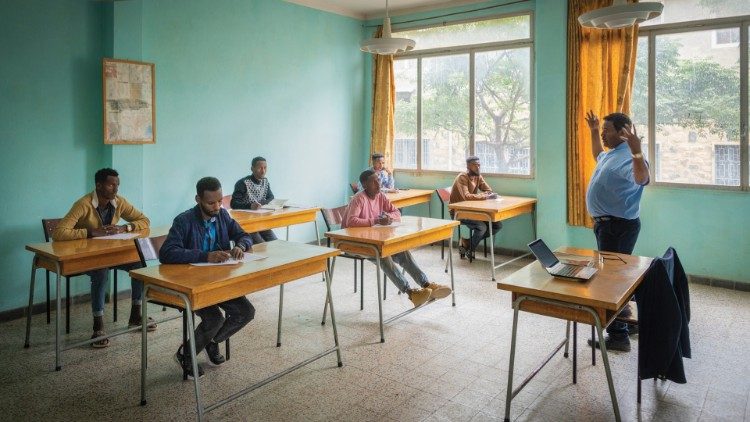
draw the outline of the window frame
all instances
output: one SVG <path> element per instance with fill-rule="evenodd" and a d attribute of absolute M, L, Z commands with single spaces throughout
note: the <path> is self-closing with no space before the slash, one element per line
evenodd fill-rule
<path fill-rule="evenodd" d="M 748 152 L 748 116 L 750 112 L 748 105 L 748 51 L 750 47 L 748 43 L 748 31 L 750 31 L 750 14 L 741 16 L 673 23 L 649 26 L 639 29 L 638 37 L 645 37 L 647 41 L 648 54 L 647 61 L 647 118 L 649 134 L 654 138 L 656 133 L 655 106 L 655 97 L 656 83 L 655 79 L 656 61 L 655 41 L 657 36 L 702 31 L 712 31 L 711 37 L 713 42 L 713 31 L 730 28 L 739 28 L 740 32 L 739 50 L 740 110 L 740 137 L 739 141 L 740 153 L 740 186 L 731 186 L 712 184 L 681 183 L 657 181 L 655 139 L 648 140 L 648 149 L 650 186 L 673 188 L 700 189 L 722 191 L 750 191 L 749 179 L 750 169 L 750 164 Z"/>
<path fill-rule="evenodd" d="M 535 21 L 533 11 L 521 11 L 512 13 L 491 15 L 485 17 L 444 22 L 416 26 L 400 27 L 392 32 L 395 37 L 399 32 L 438 27 L 442 27 L 466 23 L 522 16 L 529 16 L 529 38 L 521 38 L 512 40 L 450 47 L 442 47 L 401 53 L 394 55 L 394 60 L 402 60 L 413 59 L 417 60 L 417 120 L 416 124 L 417 169 L 402 168 L 393 168 L 400 172 L 418 176 L 424 174 L 455 174 L 457 170 L 446 170 L 424 169 L 422 157 L 422 58 L 465 54 L 469 55 L 469 117 L 470 121 L 469 138 L 469 155 L 475 154 L 475 130 L 474 126 L 475 112 L 475 54 L 485 52 L 529 48 L 529 174 L 491 173 L 483 171 L 483 175 L 517 179 L 535 179 L 535 103 L 535 56 L 534 41 Z"/>

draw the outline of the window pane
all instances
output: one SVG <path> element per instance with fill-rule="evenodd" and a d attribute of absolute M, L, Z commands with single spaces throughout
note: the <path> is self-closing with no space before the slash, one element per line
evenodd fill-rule
<path fill-rule="evenodd" d="M 394 115 L 394 130 L 395 134 L 394 151 L 394 167 L 405 169 L 416 169 L 417 107 L 418 98 L 417 87 L 417 59 L 412 59 L 394 61 L 396 100 Z"/>
<path fill-rule="evenodd" d="M 393 36 L 413 39 L 416 43 L 415 50 L 420 50 L 480 44 L 530 38 L 530 15 L 517 16 L 493 19 L 435 27 L 394 32 Z"/>
<path fill-rule="evenodd" d="M 475 150 L 481 161 L 483 172 L 530 175 L 530 48 L 518 49 L 483 52 L 475 54 Z"/>
<path fill-rule="evenodd" d="M 468 151 L 469 113 L 469 54 L 422 58 L 422 149 L 430 153 L 423 153 L 423 169 L 453 171 L 463 169 Z"/>
<path fill-rule="evenodd" d="M 631 101 L 631 118 L 636 128 L 638 135 L 643 137 L 642 150 L 645 158 L 649 160 L 649 164 L 653 166 L 655 164 L 649 158 L 649 144 L 652 138 L 648 126 L 648 37 L 639 37 L 637 49 L 636 68 L 634 77 L 633 90 Z"/>
<path fill-rule="evenodd" d="M 660 174 L 656 181 L 695 184 L 722 184 L 739 185 L 739 181 L 731 178 L 734 157 L 730 148 L 719 148 L 728 145 L 739 145 L 739 47 L 711 48 L 712 30 L 656 36 L 656 128 L 655 141 L 661 144 L 658 158 Z"/>
<path fill-rule="evenodd" d="M 671 23 L 710 19 L 726 17 L 746 15 L 750 14 L 750 1 L 744 0 L 647 0 L 650 1 L 657 1 L 664 4 L 663 14 L 654 19 L 644 22 L 639 26 L 644 27 L 665 23 Z"/>

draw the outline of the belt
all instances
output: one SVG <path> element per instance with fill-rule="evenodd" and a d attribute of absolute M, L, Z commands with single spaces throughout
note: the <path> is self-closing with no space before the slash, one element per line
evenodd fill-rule
<path fill-rule="evenodd" d="M 606 216 L 592 217 L 595 222 L 612 221 L 633 221 L 628 219 L 613 216 L 605 215 Z"/>

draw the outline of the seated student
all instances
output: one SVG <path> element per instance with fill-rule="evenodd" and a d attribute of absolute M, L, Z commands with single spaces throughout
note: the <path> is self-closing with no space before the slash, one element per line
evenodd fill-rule
<path fill-rule="evenodd" d="M 400 213 L 380 190 L 380 183 L 377 174 L 372 170 L 365 170 L 359 177 L 360 182 L 364 186 L 364 190 L 357 193 L 351 200 L 344 213 L 342 220 L 342 228 L 351 227 L 368 227 L 377 224 L 388 225 L 395 221 L 400 221 Z M 382 269 L 401 292 L 406 293 L 416 308 L 432 298 L 439 299 L 447 296 L 452 292 L 450 287 L 429 282 L 425 273 L 418 267 L 409 251 L 405 251 L 380 260 Z M 397 270 L 394 262 L 402 266 L 409 274 L 422 288 L 418 289 L 409 288 L 409 283 L 401 272 Z"/>
<path fill-rule="evenodd" d="M 486 183 L 480 172 L 480 162 L 478 157 L 471 156 L 466 159 L 467 171 L 461 173 L 455 178 L 451 192 L 449 203 L 478 200 L 486 200 L 496 196 L 493 192 L 491 187 Z M 473 230 L 473 234 L 470 241 L 460 237 L 459 252 L 461 259 L 468 255 L 470 259 L 474 259 L 474 253 L 476 248 L 481 241 L 489 236 L 489 223 L 484 221 L 470 220 L 461 220 L 461 223 Z M 492 222 L 492 230 L 493 234 L 497 234 L 502 227 L 502 222 Z M 454 213 L 451 209 L 451 217 Z"/>
<path fill-rule="evenodd" d="M 249 209 L 256 210 L 272 201 L 274 196 L 271 190 L 269 181 L 266 177 L 267 167 L 267 163 L 265 158 L 259 156 L 252 159 L 251 166 L 251 174 L 237 181 L 235 185 L 230 204 L 231 208 L 236 209 Z M 277 238 L 271 229 L 250 234 L 254 243 L 276 240 Z"/>
<path fill-rule="evenodd" d="M 102 168 L 95 173 L 95 190 L 76 201 L 51 234 L 54 241 L 70 240 L 104 236 L 149 228 L 150 221 L 144 214 L 133 206 L 123 197 L 117 194 L 120 182 L 118 172 L 109 168 Z M 103 319 L 104 311 L 104 304 L 109 268 L 86 272 L 91 278 L 91 302 L 94 322 L 92 338 L 105 336 Z M 142 282 L 131 280 L 132 304 L 128 327 L 141 326 Z M 142 267 L 139 263 L 119 266 L 115 268 L 125 271 Z M 95 348 L 103 348 L 109 346 L 109 338 L 91 344 Z M 150 317 L 148 331 L 156 330 L 156 325 Z M 122 217 L 128 224 L 116 225 Z"/>
<path fill-rule="evenodd" d="M 226 210 L 221 207 L 222 193 L 221 185 L 218 179 L 211 177 L 204 177 L 197 182 L 196 206 L 180 214 L 175 218 L 165 241 L 159 252 L 160 262 L 164 264 L 181 264 L 203 262 L 223 262 L 230 258 L 241 259 L 246 251 L 251 249 L 252 243 L 251 238 L 229 214 Z M 201 322 L 195 329 L 194 337 L 196 354 L 205 348 L 210 361 L 217 366 L 226 360 L 220 352 L 218 344 L 227 339 L 251 321 L 254 317 L 255 309 L 245 296 L 241 296 L 194 312 L 201 318 Z M 189 343 L 180 346 L 175 356 L 177 361 L 190 377 L 194 377 L 189 352 Z M 199 376 L 203 376 L 203 369 L 198 365 Z M 234 241 L 234 247 L 230 249 L 230 241 Z M 224 310 L 226 317 L 222 315 L 220 309 Z"/>
<path fill-rule="evenodd" d="M 374 153 L 371 157 L 373 166 L 368 169 L 376 173 L 380 183 L 381 189 L 384 191 L 391 191 L 396 190 L 395 185 L 395 180 L 390 169 L 387 168 L 385 164 L 385 159 L 383 155 L 379 153 Z M 358 182 L 358 191 L 362 191 L 363 187 L 362 182 Z"/>

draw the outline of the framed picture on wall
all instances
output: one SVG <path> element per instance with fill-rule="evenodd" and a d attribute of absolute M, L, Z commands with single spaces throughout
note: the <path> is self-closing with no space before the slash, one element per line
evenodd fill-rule
<path fill-rule="evenodd" d="M 150 144 L 155 143 L 155 103 L 154 64 L 134 61 L 104 58 L 102 62 L 103 96 L 103 132 L 105 144 Z"/>

